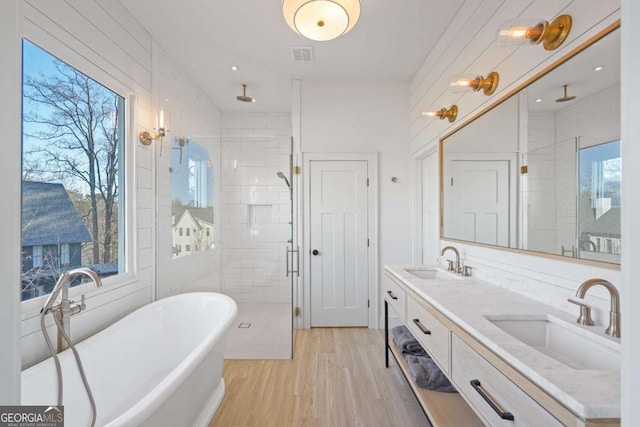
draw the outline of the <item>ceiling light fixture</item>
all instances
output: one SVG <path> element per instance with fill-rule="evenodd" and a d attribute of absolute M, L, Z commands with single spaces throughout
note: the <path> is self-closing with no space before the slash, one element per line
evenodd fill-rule
<path fill-rule="evenodd" d="M 599 66 L 597 66 L 592 69 L 595 72 L 597 72 L 602 70 L 606 67 L 602 65 Z"/>
<path fill-rule="evenodd" d="M 232 71 L 238 71 L 239 68 L 235 65 L 233 65 L 230 67 Z"/>
<path fill-rule="evenodd" d="M 291 29 L 305 37 L 317 41 L 326 41 L 334 39 L 351 30 L 357 22 L 360 14 L 360 0 L 283 0 L 282 5 L 284 18 Z"/>
<path fill-rule="evenodd" d="M 539 98 L 534 101 L 537 103 L 539 103 L 543 101 L 543 99 L 541 98 Z"/>
<path fill-rule="evenodd" d="M 457 117 L 458 111 L 458 107 L 454 103 L 449 109 L 443 108 L 438 110 L 436 109 L 428 111 L 422 112 L 421 114 L 428 117 L 435 118 L 440 118 L 441 120 L 448 119 L 451 123 L 455 121 Z"/>
<path fill-rule="evenodd" d="M 488 96 L 493 94 L 497 88 L 499 83 L 499 74 L 495 71 L 488 74 L 486 78 L 482 76 L 466 75 L 458 75 L 453 77 L 450 83 L 450 87 L 453 92 L 461 92 L 471 90 L 476 92 L 482 90 L 484 94 Z"/>
<path fill-rule="evenodd" d="M 566 39 L 571 29 L 572 23 L 572 19 L 570 15 L 560 15 L 550 22 L 545 20 L 527 19 L 516 19 L 505 22 L 499 29 L 497 34 L 497 38 L 500 44 L 504 46 L 521 45 L 529 44 L 534 45 L 542 43 L 545 50 L 553 50 L 559 47 Z"/>

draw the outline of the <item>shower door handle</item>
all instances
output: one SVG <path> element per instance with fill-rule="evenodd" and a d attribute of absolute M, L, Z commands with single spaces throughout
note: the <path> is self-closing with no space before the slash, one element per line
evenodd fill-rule
<path fill-rule="evenodd" d="M 289 254 L 290 252 L 288 246 L 286 246 L 285 249 L 286 267 L 286 277 L 289 277 L 290 270 L 289 269 Z"/>
<path fill-rule="evenodd" d="M 287 245 L 286 250 L 286 276 L 289 277 L 289 273 L 295 273 L 299 278 L 299 246 L 294 250 L 290 250 Z M 290 252 L 291 254 L 296 253 L 297 255 L 296 269 L 294 270 L 290 270 L 289 267 L 289 256 Z"/>

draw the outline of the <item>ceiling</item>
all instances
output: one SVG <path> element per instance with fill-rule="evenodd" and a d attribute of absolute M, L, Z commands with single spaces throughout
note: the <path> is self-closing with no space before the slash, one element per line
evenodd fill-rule
<path fill-rule="evenodd" d="M 311 41 L 293 32 L 287 25 L 282 14 L 282 0 L 119 0 L 134 15 L 164 50 L 178 62 L 184 64 L 184 71 L 212 100 L 223 111 L 287 112 L 291 110 L 291 79 L 336 81 L 363 80 L 409 80 L 450 23 L 463 1 L 430 2 L 422 0 L 361 0 L 361 13 L 358 23 L 350 32 L 332 41 L 322 42 Z M 290 47 L 311 46 L 314 51 L 315 61 L 306 63 L 294 62 Z M 244 103 L 234 100 L 242 92 L 241 83 L 247 83 L 247 95 L 256 98 L 256 103 Z M 231 70 L 231 65 L 239 66 L 239 70 L 235 72 Z"/>

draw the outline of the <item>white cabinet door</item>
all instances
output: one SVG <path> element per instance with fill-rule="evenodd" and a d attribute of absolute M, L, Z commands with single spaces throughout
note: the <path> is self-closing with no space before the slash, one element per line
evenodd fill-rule
<path fill-rule="evenodd" d="M 368 326 L 368 225 L 367 210 L 368 202 L 367 161 L 326 161 L 310 162 L 310 217 L 311 315 L 311 326 Z"/>

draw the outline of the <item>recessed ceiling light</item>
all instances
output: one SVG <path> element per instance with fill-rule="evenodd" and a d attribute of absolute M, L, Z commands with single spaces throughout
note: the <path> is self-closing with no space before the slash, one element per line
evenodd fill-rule
<path fill-rule="evenodd" d="M 255 97 L 254 99 L 251 100 L 252 103 L 255 103 L 256 101 Z"/>
<path fill-rule="evenodd" d="M 597 66 L 593 68 L 593 72 L 594 70 L 595 72 L 603 70 L 606 67 L 602 65 L 598 66 Z"/>
<path fill-rule="evenodd" d="M 537 103 L 539 103 L 543 101 L 543 99 L 541 98 L 539 98 L 534 101 Z"/>
<path fill-rule="evenodd" d="M 235 65 L 232 65 L 231 68 L 232 71 L 238 71 L 239 68 Z"/>

